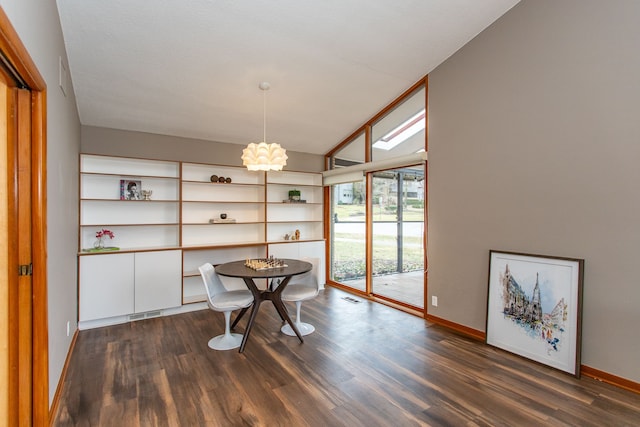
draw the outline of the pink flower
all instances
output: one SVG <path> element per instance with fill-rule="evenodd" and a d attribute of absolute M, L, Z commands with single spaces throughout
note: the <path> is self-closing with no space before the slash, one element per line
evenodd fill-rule
<path fill-rule="evenodd" d="M 113 232 L 107 229 L 103 229 L 97 232 L 96 233 L 96 238 L 100 239 L 106 236 L 107 236 L 111 239 L 113 239 L 115 236 Z"/>

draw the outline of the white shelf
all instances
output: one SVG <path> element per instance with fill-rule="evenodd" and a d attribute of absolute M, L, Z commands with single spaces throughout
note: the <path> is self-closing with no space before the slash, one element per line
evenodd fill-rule
<path fill-rule="evenodd" d="M 90 174 L 82 173 L 80 182 L 81 186 L 80 199 L 89 199 L 120 200 L 120 180 L 141 180 L 141 189 L 152 190 L 151 200 L 179 201 L 179 195 L 178 178 L 173 178 L 145 177 L 126 175 L 110 175 Z"/>
<path fill-rule="evenodd" d="M 248 184 L 264 186 L 264 173 L 249 172 L 246 168 L 227 166 L 205 164 L 187 163 L 182 163 L 182 179 L 183 183 L 194 182 L 203 182 L 220 187 L 227 185 L 222 183 L 211 183 L 211 176 L 215 175 L 219 177 L 231 178 L 231 184 Z"/>
<path fill-rule="evenodd" d="M 289 206 L 303 206 L 311 204 L 322 204 L 323 200 L 323 194 L 322 187 L 309 187 L 291 184 L 267 184 L 267 202 L 272 203 L 280 203 Z M 296 190 L 300 191 L 300 199 L 306 201 L 306 203 L 296 202 L 288 202 L 289 196 L 289 191 Z"/>
<path fill-rule="evenodd" d="M 263 203 L 235 203 L 223 202 L 219 203 L 203 202 L 183 202 L 182 207 L 182 220 L 183 224 L 198 223 L 208 223 L 212 219 L 219 219 L 221 213 L 226 213 L 228 219 L 235 219 L 237 223 L 263 222 L 265 217 L 265 209 Z M 216 223 L 215 225 L 234 225 L 232 224 L 220 224 Z"/>
<path fill-rule="evenodd" d="M 291 171 L 269 171 L 267 174 L 267 183 L 272 184 L 287 184 L 285 185 L 294 184 L 300 186 L 304 185 L 311 186 L 317 186 L 322 187 L 323 184 L 322 179 L 322 174 L 318 173 L 301 172 Z"/>
<path fill-rule="evenodd" d="M 269 204 L 267 207 L 267 223 L 291 222 L 323 221 L 323 206 L 320 204 L 284 204 Z"/>
<path fill-rule="evenodd" d="M 114 201 L 94 200 L 82 200 L 81 207 L 80 218 L 81 224 L 150 224 L 179 224 L 178 207 L 178 202 L 160 202 L 132 201 Z"/>
<path fill-rule="evenodd" d="M 323 222 L 296 222 L 292 223 L 286 222 L 282 223 L 270 223 L 268 229 L 267 240 L 270 242 L 285 242 L 290 240 L 296 230 L 300 230 L 300 240 L 304 241 L 313 240 L 321 240 L 323 235 Z M 285 235 L 289 235 L 289 240 L 285 239 Z"/>
<path fill-rule="evenodd" d="M 109 175 L 128 175 L 132 177 L 168 177 L 179 178 L 179 162 L 153 160 L 95 155 L 82 154 L 80 160 L 80 169 L 81 173 L 91 173 Z"/>
<path fill-rule="evenodd" d="M 114 246 L 120 248 L 120 250 L 141 250 L 171 248 L 176 248 L 180 247 L 179 236 L 179 227 L 177 224 L 137 225 L 114 225 L 104 224 L 100 226 L 91 225 L 81 226 L 80 231 L 80 237 L 82 244 L 80 250 L 92 248 L 96 240 L 95 233 L 103 228 L 107 228 L 115 234 L 114 239 L 106 239 L 106 246 Z"/>
<path fill-rule="evenodd" d="M 264 186 L 256 185 L 213 184 L 209 184 L 188 182 L 182 182 L 182 198 L 183 202 L 193 201 L 202 202 L 231 202 L 242 203 L 251 202 L 255 203 L 264 201 Z"/>
<path fill-rule="evenodd" d="M 259 223 L 214 224 L 197 224 L 193 225 L 183 224 L 182 231 L 182 244 L 187 246 L 190 245 L 205 245 L 243 244 L 257 242 L 261 242 L 265 240 L 265 224 L 261 222 Z"/>

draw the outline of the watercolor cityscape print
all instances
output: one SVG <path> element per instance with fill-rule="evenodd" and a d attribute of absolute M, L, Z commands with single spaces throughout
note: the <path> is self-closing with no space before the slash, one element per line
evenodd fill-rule
<path fill-rule="evenodd" d="M 508 263 L 504 271 L 499 273 L 499 280 L 502 285 L 501 293 L 502 301 L 502 311 L 504 318 L 520 328 L 522 332 L 531 338 L 546 343 L 546 352 L 548 356 L 559 351 L 563 343 L 563 335 L 568 317 L 568 308 L 564 297 L 555 298 L 549 288 L 541 285 L 548 282 L 536 271 L 534 283 L 525 283 L 525 278 L 520 285 L 510 270 Z M 529 277 L 529 281 L 532 281 L 533 277 Z M 529 289 L 529 294 L 524 289 Z"/>

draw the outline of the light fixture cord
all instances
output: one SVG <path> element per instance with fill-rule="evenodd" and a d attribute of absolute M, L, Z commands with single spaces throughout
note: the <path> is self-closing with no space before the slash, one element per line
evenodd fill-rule
<path fill-rule="evenodd" d="M 263 89 L 263 140 L 266 144 L 266 90 Z"/>

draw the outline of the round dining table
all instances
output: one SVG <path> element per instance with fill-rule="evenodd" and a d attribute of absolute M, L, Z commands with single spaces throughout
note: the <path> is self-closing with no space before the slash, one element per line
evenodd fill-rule
<path fill-rule="evenodd" d="M 304 341 L 299 331 L 291 319 L 281 298 L 281 294 L 293 276 L 299 275 L 311 271 L 312 267 L 311 263 L 304 261 L 292 259 L 279 259 L 283 265 L 274 268 L 260 269 L 255 269 L 245 265 L 247 260 L 234 261 L 218 265 L 215 268 L 216 273 L 222 276 L 241 278 L 252 293 L 254 297 L 254 302 L 246 329 L 239 350 L 241 354 L 244 350 L 245 345 L 249 336 L 257 313 L 261 303 L 266 300 L 270 300 L 273 304 L 280 316 L 282 320 L 287 322 L 295 333 L 302 344 Z M 271 281 L 265 289 L 260 289 L 256 284 L 254 279 L 267 279 Z M 272 286 L 274 279 L 279 279 L 277 286 Z M 234 323 L 234 327 L 239 319 L 238 317 Z"/>

